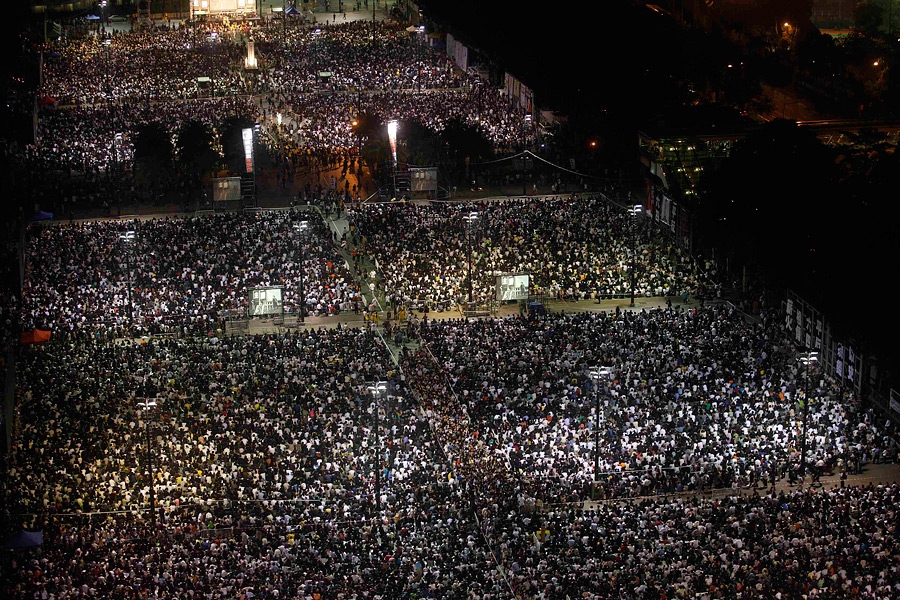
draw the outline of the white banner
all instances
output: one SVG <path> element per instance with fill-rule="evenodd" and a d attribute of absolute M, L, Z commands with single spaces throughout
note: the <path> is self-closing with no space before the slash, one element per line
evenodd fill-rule
<path fill-rule="evenodd" d="M 447 34 L 446 49 L 448 57 L 460 68 L 465 71 L 468 69 L 468 48 L 457 40 L 456 40 L 452 34 Z"/>

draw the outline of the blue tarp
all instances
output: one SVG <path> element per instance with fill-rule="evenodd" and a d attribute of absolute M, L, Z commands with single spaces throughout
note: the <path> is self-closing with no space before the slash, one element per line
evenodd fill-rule
<path fill-rule="evenodd" d="M 93 15 L 88 15 L 86 18 L 86 20 L 99 20 L 100 18 L 99 16 Z"/>
<path fill-rule="evenodd" d="M 37 221 L 48 220 L 53 218 L 53 213 L 42 211 L 37 212 L 30 220 L 31 222 Z"/>
<path fill-rule="evenodd" d="M 43 535 L 42 531 L 28 532 L 30 531 L 23 531 L 3 544 L 3 549 L 17 549 L 38 547 L 42 545 L 43 539 Z"/>

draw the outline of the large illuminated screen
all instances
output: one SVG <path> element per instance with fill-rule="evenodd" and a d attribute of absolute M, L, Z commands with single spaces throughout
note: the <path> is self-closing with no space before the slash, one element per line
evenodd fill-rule
<path fill-rule="evenodd" d="M 529 275 L 525 274 L 509 274 L 496 276 L 496 299 L 501 302 L 508 301 L 527 300 L 529 293 Z"/>
<path fill-rule="evenodd" d="M 273 287 L 271 288 L 255 288 L 249 290 L 249 316 L 253 317 L 283 314 L 283 309 L 282 288 Z"/>

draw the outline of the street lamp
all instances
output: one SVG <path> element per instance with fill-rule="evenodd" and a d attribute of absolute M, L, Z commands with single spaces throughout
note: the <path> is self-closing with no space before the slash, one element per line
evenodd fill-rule
<path fill-rule="evenodd" d="M 132 330 L 132 336 L 134 333 L 134 313 L 131 290 L 132 284 L 131 278 L 132 276 L 132 263 L 131 259 L 133 256 L 134 243 L 136 240 L 136 234 L 134 230 L 129 230 L 125 233 L 119 235 L 119 239 L 127 246 L 131 249 L 126 258 L 126 267 L 128 271 L 128 277 L 126 281 L 126 287 L 129 311 L 129 323 Z"/>
<path fill-rule="evenodd" d="M 799 359 L 800 363 L 804 365 L 805 373 L 804 401 L 803 408 L 803 429 L 801 447 L 801 476 L 806 475 L 807 434 L 808 418 L 808 407 L 810 402 L 809 387 L 809 373 L 813 364 L 818 361 L 818 352 L 814 351 L 808 351 L 801 354 Z"/>
<path fill-rule="evenodd" d="M 468 302 L 471 306 L 473 302 L 472 260 L 472 242 L 471 237 L 472 231 L 477 224 L 479 216 L 477 211 L 473 211 L 463 217 L 466 225 L 467 250 L 468 254 Z"/>
<path fill-rule="evenodd" d="M 300 322 L 305 324 L 305 317 L 306 309 L 305 305 L 304 278 L 305 271 L 304 248 L 304 239 L 303 234 L 307 231 L 308 221 L 303 220 L 294 225 L 294 230 L 300 238 L 299 248 L 300 254 L 300 269 L 299 282 L 300 304 Z"/>
<path fill-rule="evenodd" d="M 143 418 L 146 435 L 146 459 L 150 481 L 150 508 L 153 519 L 154 526 L 158 527 L 158 521 L 155 502 L 155 479 L 153 469 L 151 446 L 151 437 L 149 423 L 149 411 L 156 407 L 157 403 L 155 398 L 151 398 L 137 404 L 142 411 L 146 412 L 147 416 Z"/>
<path fill-rule="evenodd" d="M 361 157 L 361 144 L 359 126 L 359 119 L 355 119 L 351 121 L 351 126 L 355 134 L 356 140 L 357 158 Z M 360 96 L 358 91 L 357 94 L 357 113 L 359 113 Z M 357 171 L 357 178 L 359 183 L 359 174 Z"/>
<path fill-rule="evenodd" d="M 637 224 L 636 220 L 638 213 L 639 215 L 643 208 L 642 204 L 636 204 L 628 210 L 632 217 L 631 238 L 631 279 L 630 302 L 631 307 L 635 307 L 635 291 L 636 269 L 636 230 Z"/>
<path fill-rule="evenodd" d="M 380 523 L 381 501 L 381 467 L 382 467 L 380 435 L 380 400 L 387 395 L 387 381 L 379 381 L 369 384 L 368 389 L 373 398 L 375 404 L 374 417 L 375 425 L 374 427 L 376 440 L 375 445 L 375 502 L 376 512 L 379 516 Z"/>
<path fill-rule="evenodd" d="M 594 437 L 594 479 L 596 482 L 599 472 L 600 454 L 599 450 L 600 446 L 600 430 L 601 422 L 599 386 L 601 381 L 610 381 L 613 375 L 613 371 L 612 367 L 606 366 L 589 369 L 588 374 L 593 383 L 595 404 L 595 420 L 596 418 Z"/>

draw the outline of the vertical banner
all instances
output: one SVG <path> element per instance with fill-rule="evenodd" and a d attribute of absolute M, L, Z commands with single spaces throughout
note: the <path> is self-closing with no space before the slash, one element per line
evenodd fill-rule
<path fill-rule="evenodd" d="M 245 158 L 245 169 L 247 173 L 253 173 L 254 169 L 253 158 L 253 128 L 244 128 L 242 131 L 242 136 Z"/>

